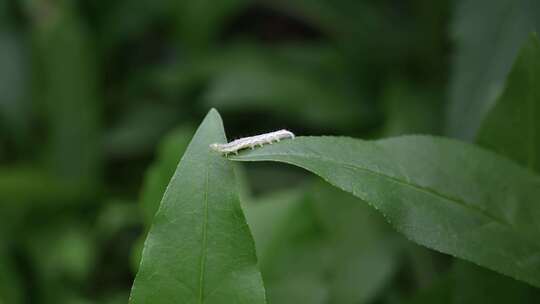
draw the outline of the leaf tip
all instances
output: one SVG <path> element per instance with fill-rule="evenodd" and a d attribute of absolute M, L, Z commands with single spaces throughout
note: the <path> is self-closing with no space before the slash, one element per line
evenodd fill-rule
<path fill-rule="evenodd" d="M 209 111 L 207 115 L 212 115 L 220 117 L 220 115 L 216 108 L 212 107 Z"/>

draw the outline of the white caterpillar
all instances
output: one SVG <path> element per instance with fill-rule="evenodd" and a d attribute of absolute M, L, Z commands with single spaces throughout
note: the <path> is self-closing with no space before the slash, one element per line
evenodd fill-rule
<path fill-rule="evenodd" d="M 271 144 L 275 141 L 278 142 L 282 139 L 287 139 L 289 138 L 294 139 L 295 135 L 291 132 L 287 130 L 283 129 L 278 131 L 262 134 L 254 136 L 241 138 L 228 143 L 222 144 L 214 143 L 210 145 L 210 148 L 215 151 L 219 152 L 225 155 L 232 153 L 237 154 L 240 150 L 248 148 L 254 149 L 257 145 L 261 147 L 265 144 Z"/>

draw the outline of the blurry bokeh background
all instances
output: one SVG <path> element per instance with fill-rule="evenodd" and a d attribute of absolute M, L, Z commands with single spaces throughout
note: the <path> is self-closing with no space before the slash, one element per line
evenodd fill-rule
<path fill-rule="evenodd" d="M 126 303 L 138 263 L 140 249 L 160 197 L 196 127 L 211 107 L 217 108 L 223 117 L 229 139 L 286 128 L 300 135 L 342 135 L 368 139 L 415 133 L 443 135 L 445 128 L 451 61 L 456 49 L 449 33 L 455 4 L 444 1 L 418 0 L 298 0 L 294 1 L 218 0 L 120 0 L 116 1 L 34 0 L 0 0 L 0 303 Z M 359 201 L 294 168 L 272 164 L 257 164 L 239 168 L 246 213 L 254 234 L 270 303 L 404 303 L 436 294 L 438 299 L 451 299 L 455 289 L 462 295 L 471 292 L 468 280 L 484 276 L 510 284 L 515 291 L 529 287 L 484 271 L 412 244 L 393 232 L 380 215 Z"/>

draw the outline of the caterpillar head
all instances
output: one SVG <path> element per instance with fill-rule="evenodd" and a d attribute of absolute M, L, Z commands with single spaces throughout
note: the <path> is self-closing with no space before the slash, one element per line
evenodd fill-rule
<path fill-rule="evenodd" d="M 219 151 L 217 152 L 221 151 L 219 149 L 219 144 L 215 143 L 209 145 L 210 149 L 214 150 L 215 151 Z"/>

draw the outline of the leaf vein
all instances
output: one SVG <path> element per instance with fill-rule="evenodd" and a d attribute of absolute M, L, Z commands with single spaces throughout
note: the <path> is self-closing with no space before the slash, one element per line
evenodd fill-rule
<path fill-rule="evenodd" d="M 203 211 L 203 215 L 202 240 L 201 255 L 200 264 L 199 287 L 199 304 L 204 304 L 204 284 L 206 263 L 207 247 L 207 237 L 208 215 L 208 194 L 209 174 L 209 170 L 207 166 L 206 170 L 206 174 L 204 192 Z"/>
<path fill-rule="evenodd" d="M 295 156 L 318 159 L 323 161 L 332 162 L 342 166 L 366 172 L 370 174 L 382 177 L 399 184 L 410 187 L 416 190 L 441 198 L 459 205 L 467 209 L 470 209 L 479 213 L 497 223 L 510 228 L 513 230 L 518 230 L 510 223 L 504 219 L 491 214 L 485 210 L 467 203 L 466 201 L 441 193 L 434 189 L 424 186 L 414 184 L 404 180 L 399 179 L 390 175 L 368 169 L 323 156 L 319 155 L 314 155 L 299 153 L 290 154 L 286 153 L 271 153 L 267 154 L 261 154 L 262 157 L 269 156 Z"/>

